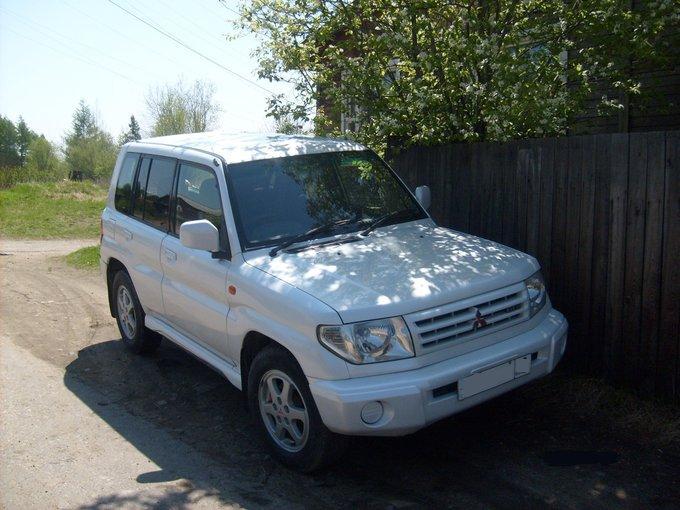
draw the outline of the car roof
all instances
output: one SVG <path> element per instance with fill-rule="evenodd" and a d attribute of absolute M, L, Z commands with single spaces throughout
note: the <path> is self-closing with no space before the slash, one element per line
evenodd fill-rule
<path fill-rule="evenodd" d="M 131 148 L 146 144 L 160 145 L 205 151 L 222 157 L 229 164 L 256 160 L 298 155 L 355 150 L 365 150 L 365 147 L 353 141 L 302 135 L 228 133 L 220 131 L 193 133 L 149 138 L 128 144 Z"/>

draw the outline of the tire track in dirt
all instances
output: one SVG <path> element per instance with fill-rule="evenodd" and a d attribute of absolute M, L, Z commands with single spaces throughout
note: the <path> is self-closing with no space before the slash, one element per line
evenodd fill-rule
<path fill-rule="evenodd" d="M 33 354 L 49 362 L 63 367 L 76 357 L 79 349 L 94 342 L 101 335 L 116 335 L 113 319 L 107 313 L 105 290 L 97 273 L 80 271 L 67 266 L 59 257 L 86 244 L 93 244 L 97 241 L 53 242 L 13 242 L 14 246 L 5 241 L 2 245 L 2 250 L 10 255 L 0 258 L 1 283 L 4 290 L 0 296 L 0 315 L 3 319 L 3 331 L 18 344 L 31 350 Z"/>

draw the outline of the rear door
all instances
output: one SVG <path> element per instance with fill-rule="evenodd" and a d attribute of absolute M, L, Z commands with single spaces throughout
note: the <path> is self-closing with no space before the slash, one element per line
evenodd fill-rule
<path fill-rule="evenodd" d="M 127 214 L 119 216 L 116 223 L 116 241 L 123 249 L 126 256 L 125 264 L 129 272 L 138 295 L 146 313 L 162 314 L 163 310 L 161 284 L 163 275 L 160 260 L 161 245 L 169 230 L 170 220 L 170 200 L 172 193 L 176 159 L 159 156 L 141 155 L 132 186 L 132 198 Z"/>
<path fill-rule="evenodd" d="M 161 254 L 161 261 L 164 275 L 162 287 L 165 317 L 175 328 L 223 358 L 228 360 L 227 335 L 227 314 L 229 310 L 226 289 L 230 262 L 224 257 L 215 259 L 210 252 L 186 248 L 180 243 L 179 236 L 180 225 L 187 221 L 207 219 L 219 229 L 221 248 L 226 254 L 228 246 L 218 175 L 207 160 L 205 165 L 197 162 L 180 161 L 178 165 L 177 189 L 173 209 L 173 225 L 169 235 L 164 239 Z"/>

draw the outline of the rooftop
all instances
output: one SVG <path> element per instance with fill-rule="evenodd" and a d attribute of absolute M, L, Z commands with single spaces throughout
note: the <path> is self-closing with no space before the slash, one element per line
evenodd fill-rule
<path fill-rule="evenodd" d="M 364 146 L 348 140 L 325 138 L 302 135 L 262 134 L 237 134 L 218 131 L 186 134 L 147 138 L 137 143 L 163 145 L 193 149 L 198 149 L 222 156 L 228 164 L 255 160 L 316 153 L 358 150 L 365 150 Z"/>

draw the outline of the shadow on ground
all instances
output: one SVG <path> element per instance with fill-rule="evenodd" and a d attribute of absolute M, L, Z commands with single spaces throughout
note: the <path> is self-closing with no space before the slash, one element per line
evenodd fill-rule
<path fill-rule="evenodd" d="M 637 508 L 642 507 L 673 508 L 680 499 L 678 458 L 630 444 L 591 420 L 536 399 L 538 385 L 551 385 L 550 378 L 519 390 L 404 438 L 357 438 L 341 463 L 325 472 L 309 476 L 292 472 L 273 462 L 257 438 L 239 392 L 216 373 L 165 340 L 155 356 L 139 357 L 127 353 L 118 339 L 86 346 L 67 367 L 64 382 L 82 401 L 161 469 L 139 474 L 138 483 L 183 481 L 161 501 L 134 501 L 137 506 L 183 508 L 209 494 L 225 503 L 253 507 L 358 508 Z M 173 436 L 211 459 L 210 469 L 188 464 L 183 455 L 158 438 L 156 432 Z M 131 503 L 129 494 L 104 496 L 87 508 L 109 508 Z M 151 426 L 138 431 L 125 416 L 129 413 L 141 417 Z"/>

